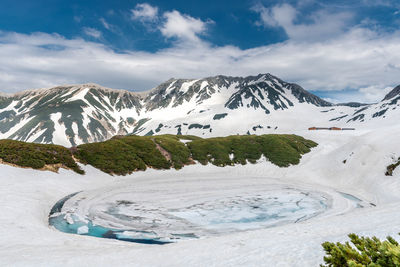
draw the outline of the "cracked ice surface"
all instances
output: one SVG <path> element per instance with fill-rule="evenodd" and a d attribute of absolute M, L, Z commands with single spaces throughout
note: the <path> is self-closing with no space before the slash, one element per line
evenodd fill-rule
<path fill-rule="evenodd" d="M 135 239 L 152 239 L 166 242 L 192 238 L 201 238 L 235 232 L 264 228 L 306 220 L 323 212 L 330 206 L 330 197 L 325 194 L 279 185 L 270 184 L 260 187 L 248 186 L 243 192 L 243 187 L 228 186 L 209 188 L 199 187 L 199 185 L 191 185 L 198 188 L 187 188 L 174 191 L 156 191 L 152 190 L 140 192 L 133 186 L 124 186 L 111 189 L 107 188 L 98 190 L 79 193 L 65 202 L 61 215 L 65 220 L 56 220 L 51 223 L 61 231 L 106 237 L 99 233 L 99 226 L 108 238 L 112 232 L 114 238 Z M 88 232 L 78 231 L 84 226 L 90 227 Z M 66 218 L 75 220 L 65 222 Z"/>

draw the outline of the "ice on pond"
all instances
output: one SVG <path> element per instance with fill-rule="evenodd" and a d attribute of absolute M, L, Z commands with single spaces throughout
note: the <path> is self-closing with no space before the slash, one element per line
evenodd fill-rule
<path fill-rule="evenodd" d="M 61 212 L 51 215 L 49 223 L 61 231 L 143 243 L 160 244 L 185 239 L 201 238 L 241 231 L 252 230 L 290 223 L 296 223 L 313 217 L 325 211 L 330 203 L 327 196 L 317 192 L 310 192 L 292 188 L 278 187 L 276 188 L 259 188 L 243 192 L 236 190 L 221 190 L 209 191 L 193 194 L 186 192 L 176 192 L 176 194 L 158 194 L 152 198 L 146 197 L 140 192 L 130 192 L 129 188 L 110 190 L 103 192 L 81 192 L 66 200 L 67 204 L 62 208 Z"/>
<path fill-rule="evenodd" d="M 312 217 L 323 211 L 326 207 L 324 199 L 320 199 L 295 192 L 284 192 L 287 194 L 282 194 L 282 192 L 271 193 L 264 195 L 241 197 L 235 197 L 210 203 L 206 203 L 192 207 L 185 208 L 178 211 L 173 211 L 169 213 L 175 216 L 184 219 L 193 224 L 208 229 L 217 229 L 223 232 L 228 232 L 231 230 L 247 230 L 268 227 L 281 223 L 296 222 Z"/>
<path fill-rule="evenodd" d="M 89 229 L 88 226 L 85 225 L 80 227 L 77 229 L 77 234 L 87 234 L 89 233 Z"/>

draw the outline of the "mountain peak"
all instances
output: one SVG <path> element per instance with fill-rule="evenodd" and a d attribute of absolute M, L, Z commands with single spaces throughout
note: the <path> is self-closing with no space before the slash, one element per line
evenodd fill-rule
<path fill-rule="evenodd" d="M 400 85 L 399 85 L 396 87 L 386 95 L 382 101 L 389 100 L 397 96 L 400 96 Z"/>
<path fill-rule="evenodd" d="M 122 89 L 114 89 L 102 86 L 95 83 L 84 83 L 80 84 L 69 84 L 52 87 L 35 89 L 30 89 L 15 93 L 16 94 L 7 94 L 4 96 L 11 97 L 20 97 L 26 95 L 45 95 L 51 93 L 63 92 L 72 91 L 79 92 L 87 88 L 92 89 L 98 90 L 109 93 L 116 93 L 121 95 L 125 94 L 136 95 L 134 96 L 139 96 L 142 94 Z"/>
<path fill-rule="evenodd" d="M 149 91 L 135 92 L 107 88 L 94 83 L 74 84 L 26 91 L 4 98 L 0 97 L 0 137 L 33 142 L 62 144 L 66 146 L 74 146 L 79 144 L 106 140 L 115 135 L 124 135 L 128 134 L 147 135 L 171 133 L 176 134 L 189 134 L 211 136 L 242 133 L 256 134 L 271 132 L 278 129 L 282 131 L 289 125 L 295 124 L 304 127 L 309 124 L 320 107 L 332 107 L 328 113 L 320 113 L 324 117 L 339 117 L 332 104 L 305 90 L 299 85 L 287 82 L 269 73 L 263 73 L 251 76 L 230 76 L 220 75 L 198 79 L 180 79 L 172 78 Z M 306 116 L 298 116 L 298 111 L 302 111 Z M 283 122 L 276 118 L 286 118 Z"/>

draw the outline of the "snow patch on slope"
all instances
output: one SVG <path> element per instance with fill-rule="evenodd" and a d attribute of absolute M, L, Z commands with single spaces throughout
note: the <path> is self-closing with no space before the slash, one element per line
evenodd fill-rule
<path fill-rule="evenodd" d="M 61 119 L 62 113 L 60 112 L 57 113 L 54 113 L 50 115 L 51 120 L 53 121 L 55 130 L 53 134 L 53 141 L 54 143 L 62 145 L 66 147 L 70 147 L 72 145 L 71 144 L 66 138 L 66 127 L 58 121 Z"/>

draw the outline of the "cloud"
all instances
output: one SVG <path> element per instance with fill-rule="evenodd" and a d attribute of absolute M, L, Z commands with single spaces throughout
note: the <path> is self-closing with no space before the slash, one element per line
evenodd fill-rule
<path fill-rule="evenodd" d="M 253 7 L 252 10 L 260 14 L 260 21 L 257 23 L 269 27 L 282 27 L 290 39 L 294 40 L 311 42 L 309 41 L 319 41 L 334 38 L 344 32 L 349 22 L 353 16 L 351 13 L 347 12 L 332 13 L 325 9 L 317 10 L 305 18 L 301 16 L 297 9 L 293 6 L 289 4 L 276 5 L 270 8 L 267 8 L 260 4 Z M 303 23 L 298 22 L 299 16 L 308 21 Z"/>
<path fill-rule="evenodd" d="M 192 17 L 175 10 L 162 13 L 159 15 L 158 7 L 152 6 L 146 3 L 137 4 L 135 8 L 131 10 L 132 14 L 132 19 L 139 21 L 145 25 L 149 31 L 159 30 L 164 37 L 171 38 L 175 38 L 181 42 L 190 42 L 192 43 L 201 42 L 198 36 L 206 32 L 207 24 L 212 23 L 212 20 L 203 21 L 200 19 Z"/>
<path fill-rule="evenodd" d="M 99 20 L 104 27 L 105 28 L 108 30 L 112 29 L 111 28 L 111 26 L 104 18 L 100 18 Z"/>
<path fill-rule="evenodd" d="M 362 5 L 369 6 L 377 6 L 392 7 L 399 6 L 399 4 L 397 0 L 363 0 L 361 1 Z"/>
<path fill-rule="evenodd" d="M 182 14 L 175 10 L 170 12 L 165 12 L 163 16 L 165 20 L 165 22 L 160 28 L 161 33 L 166 37 L 170 38 L 175 37 L 182 40 L 189 41 L 199 41 L 198 35 L 199 35 L 205 32 L 207 27 L 205 26 L 210 22 L 205 22 L 199 19 L 194 18 L 188 15 Z"/>
<path fill-rule="evenodd" d="M 215 46 L 200 40 L 195 48 L 188 44 L 177 44 L 167 49 L 163 49 L 156 52 L 128 51 L 117 53 L 106 45 L 77 38 L 69 39 L 57 34 L 36 33 L 26 34 L 0 31 L 0 92 L 14 92 L 29 88 L 48 87 L 63 84 L 93 82 L 109 87 L 140 91 L 147 90 L 172 77 L 179 78 L 199 78 L 221 74 L 236 76 L 254 75 L 269 72 L 289 82 L 296 82 L 308 90 L 333 92 L 344 89 L 355 89 L 354 100 L 373 102 L 382 99 L 388 89 L 400 83 L 400 36 L 398 32 L 380 34 L 364 28 L 355 28 L 333 39 L 312 43 L 298 42 L 291 40 L 281 43 L 247 49 L 243 49 L 233 46 Z M 188 38 L 194 38 L 195 35 L 187 34 L 185 30 L 170 31 Z M 333 95 L 328 96 L 343 101 Z M 200 33 L 201 26 L 195 32 Z M 370 85 L 377 85 L 373 89 Z"/>
<path fill-rule="evenodd" d="M 363 94 L 364 98 L 369 102 L 372 102 L 383 99 L 383 97 L 393 89 L 393 87 L 385 87 L 385 86 L 381 84 L 382 85 L 373 85 L 365 87 L 359 89 L 359 92 Z"/>
<path fill-rule="evenodd" d="M 144 22 L 149 21 L 153 21 L 157 19 L 158 17 L 158 8 L 150 5 L 151 4 L 145 3 L 140 3 L 142 4 L 137 4 L 135 8 L 131 10 L 132 14 L 132 19 L 134 20 L 138 20 Z"/>
<path fill-rule="evenodd" d="M 73 18 L 76 23 L 80 23 L 82 20 L 82 16 L 74 16 Z"/>
<path fill-rule="evenodd" d="M 96 39 L 99 39 L 102 35 L 101 31 L 98 30 L 94 28 L 88 27 L 83 27 L 83 32 L 87 35 Z"/>
<path fill-rule="evenodd" d="M 102 24 L 104 28 L 111 32 L 118 34 L 121 34 L 121 32 L 119 28 L 117 26 L 110 23 L 104 18 L 103 17 L 99 19 L 100 23 Z"/>
<path fill-rule="evenodd" d="M 324 99 L 324 100 L 329 102 L 332 103 L 337 104 L 341 102 L 342 101 L 338 101 L 337 99 L 326 97 L 321 98 Z"/>

